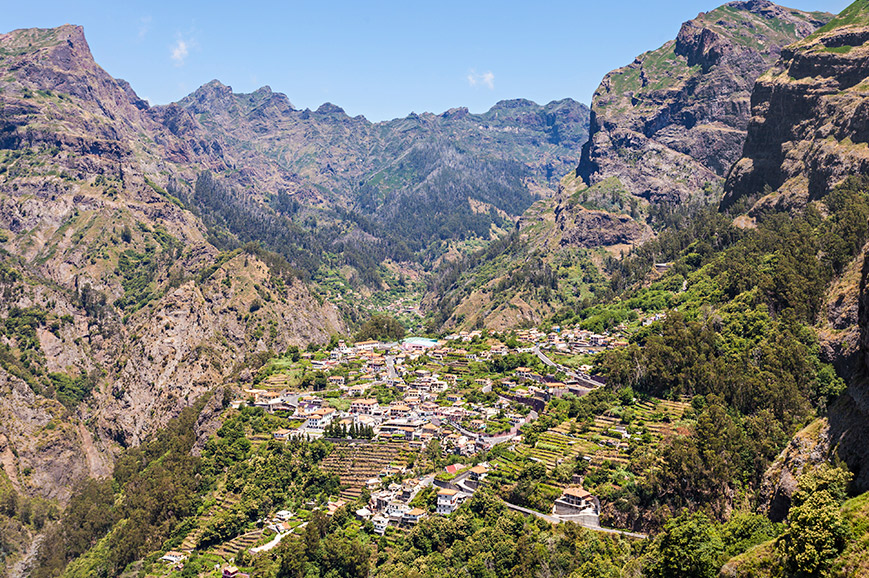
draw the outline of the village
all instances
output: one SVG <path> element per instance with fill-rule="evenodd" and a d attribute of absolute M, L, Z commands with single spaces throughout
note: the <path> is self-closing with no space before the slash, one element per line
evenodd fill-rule
<path fill-rule="evenodd" d="M 292 386 L 286 373 L 274 373 L 263 380 L 258 387 L 243 390 L 249 398 L 235 402 L 235 406 L 250 404 L 288 419 L 288 427 L 273 432 L 276 440 L 299 436 L 309 439 L 350 437 L 408 442 L 414 449 L 423 449 L 432 439 L 440 439 L 444 450 L 465 456 L 484 451 L 515 436 L 521 426 L 534 420 L 550 399 L 570 393 L 580 397 L 604 382 L 589 374 L 589 364 L 573 369 L 551 360 L 550 354 L 592 355 L 610 348 L 626 346 L 628 342 L 605 335 L 554 328 L 548 334 L 532 329 L 517 332 L 513 348 L 497 339 L 482 340 L 482 331 L 456 333 L 441 340 L 409 338 L 397 343 L 366 341 L 350 344 L 340 340 L 333 350 L 301 354 L 300 363 L 315 373 L 314 388 L 323 390 L 311 393 Z M 496 360 L 523 354 L 534 361 L 537 368 L 501 366 Z"/>
<path fill-rule="evenodd" d="M 404 442 L 411 451 L 421 451 L 436 440 L 444 454 L 468 457 L 487 451 L 498 444 L 521 438 L 520 429 L 537 419 L 549 400 L 569 394 L 581 396 L 604 383 L 589 373 L 591 366 L 567 367 L 551 359 L 563 356 L 590 356 L 610 348 L 627 346 L 627 342 L 615 336 L 555 327 L 546 333 L 533 328 L 519 331 L 508 339 L 486 336 L 481 331 L 459 332 L 438 340 L 412 337 L 395 344 L 368 340 L 351 344 L 340 340 L 332 350 L 301 353 L 300 362 L 319 374 L 322 392 L 300 392 L 288 384 L 286 374 L 274 373 L 261 381 L 259 387 L 244 390 L 248 398 L 233 403 L 237 406 L 249 403 L 271 414 L 286 416 L 288 425 L 271 433 L 276 441 L 299 437 L 349 443 Z M 436 488 L 436 514 L 449 515 L 481 486 L 491 466 L 481 463 L 473 466 L 451 465 L 442 474 L 408 479 L 382 486 L 381 479 L 406 473 L 386 467 L 363 483 L 371 497 L 367 506 L 355 512 L 360 519 L 372 521 L 375 533 L 383 534 L 387 527 L 409 528 L 429 512 L 413 504 L 415 499 L 425 488 Z M 580 487 L 561 496 L 549 517 L 570 516 L 596 527 L 599 502 Z M 509 359 L 514 364 L 520 359 L 532 359 L 534 367 L 504 365 L 497 362 Z M 337 501 L 329 504 L 330 510 L 346 504 Z"/>
<path fill-rule="evenodd" d="M 450 516 L 493 476 L 509 474 L 512 466 L 502 458 L 490 463 L 479 458 L 496 446 L 513 447 L 523 440 L 522 428 L 538 420 L 550 401 L 570 395 L 580 397 L 604 384 L 603 380 L 591 374 L 593 355 L 628 344 L 622 336 L 556 327 L 546 332 L 531 328 L 507 336 L 487 335 L 481 331 L 459 332 L 438 340 L 413 337 L 398 342 L 362 341 L 354 343 L 338 340 L 333 347 L 297 353 L 297 359 L 266 370 L 231 403 L 234 408 L 257 407 L 284 425 L 271 431 L 268 437 L 274 441 L 323 439 L 336 447 L 323 467 L 340 476 L 343 491 L 320 506 L 309 504 L 329 516 L 352 505 L 352 514 L 376 535 L 406 531 L 428 516 Z M 569 521 L 601 531 L 614 531 L 599 527 L 600 501 L 575 480 L 553 497 L 550 511 L 540 511 L 505 502 L 509 509 L 553 523 Z M 231 561 L 235 552 L 246 548 L 253 554 L 276 547 L 282 538 L 304 528 L 308 515 L 283 510 L 272 513 L 246 543 L 243 535 L 236 548 L 222 549 L 222 559 Z M 434 448 L 451 463 L 442 469 L 421 474 L 408 465 L 408 458 Z M 185 549 L 167 552 L 162 560 L 179 569 L 194 550 L 193 540 Z M 236 567 L 224 564 L 221 574 L 228 578 L 244 577 Z M 550 467 L 548 455 L 528 458 Z"/>

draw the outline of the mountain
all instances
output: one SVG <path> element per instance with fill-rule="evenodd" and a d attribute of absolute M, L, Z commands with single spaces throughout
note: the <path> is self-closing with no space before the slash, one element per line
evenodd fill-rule
<path fill-rule="evenodd" d="M 810 208 L 820 208 L 833 190 L 854 175 L 864 179 L 867 173 L 869 130 L 866 121 L 867 104 L 866 79 L 869 74 L 869 3 L 859 0 L 826 25 L 803 40 L 784 49 L 776 64 L 758 79 L 752 98 L 752 115 L 743 155 L 727 176 L 721 207 L 733 212 L 748 211 L 739 221 L 750 226 L 784 211 L 799 214 Z M 869 458 L 864 441 L 869 433 L 869 362 L 869 254 L 863 246 L 863 257 L 844 270 L 829 292 L 819 335 L 823 358 L 836 363 L 839 373 L 848 379 L 849 388 L 830 410 L 817 442 L 794 447 L 794 451 L 782 459 L 785 466 L 770 479 L 772 500 L 788 503 L 795 471 L 808 461 L 806 456 L 838 455 L 855 473 L 855 487 L 869 490 Z"/>
<path fill-rule="evenodd" d="M 0 453 L 5 473 L 20 492 L 65 500 L 79 478 L 107 473 L 115 447 L 137 444 L 196 397 L 232 376 L 248 376 L 260 353 L 329 339 L 330 335 L 348 331 L 335 306 L 320 302 L 282 259 L 255 246 L 223 254 L 205 239 L 206 226 L 157 182 L 196 178 L 196 169 L 226 170 L 220 155 L 174 135 L 125 82 L 113 79 L 94 62 L 80 27 L 66 26 L 49 30 L 21 30 L 0 36 L 0 265 L 4 298 L 0 302 L 0 404 L 4 417 L 0 430 Z"/>
<path fill-rule="evenodd" d="M 764 0 L 752 0 L 728 3 L 683 24 L 676 38 L 657 49 L 640 55 L 631 64 L 608 73 L 593 96 L 589 142 L 584 146 L 577 174 L 591 188 L 616 178 L 622 192 L 653 203 L 679 203 L 691 198 L 707 196 L 720 189 L 721 181 L 741 153 L 750 114 L 749 100 L 755 80 L 775 62 L 783 47 L 803 38 L 833 17 L 824 13 L 811 13 L 785 8 Z"/>
<path fill-rule="evenodd" d="M 799 207 L 824 195 L 847 176 L 853 174 L 866 174 L 869 164 L 865 143 L 869 140 L 869 126 L 866 121 L 866 79 L 869 63 L 867 3 L 855 2 L 838 17 L 810 36 L 782 51 L 781 59 L 767 72 L 758 79 L 752 98 L 751 118 L 743 155 L 728 174 L 721 206 L 726 208 L 738 203 L 750 206 L 757 200 L 754 214 L 769 208 Z"/>
<path fill-rule="evenodd" d="M 655 236 L 651 224 L 661 230 L 673 205 L 690 201 L 705 205 L 717 201 L 724 175 L 741 154 L 749 115 L 749 100 L 754 80 L 773 64 L 783 46 L 803 38 L 833 16 L 822 13 L 810 13 L 784 8 L 763 0 L 729 3 L 683 24 L 677 38 L 658 49 L 638 56 L 632 64 L 606 74 L 592 101 L 590 133 L 577 168 L 562 179 L 555 196 L 532 206 L 517 223 L 517 232 L 507 246 L 499 244 L 460 263 L 446 265 L 432 283 L 423 303 L 448 327 L 483 326 L 500 330 L 522 323 L 537 323 L 562 309 L 573 309 L 590 295 L 589 290 L 596 283 L 585 267 L 562 267 L 557 263 L 596 262 L 596 275 L 607 255 L 619 255 Z M 516 274 L 533 263 L 545 265 L 554 277 L 542 285 L 516 280 Z"/>
<path fill-rule="evenodd" d="M 180 101 L 177 106 L 193 114 L 206 132 L 228 147 L 234 166 L 242 167 L 237 183 L 251 188 L 265 202 L 274 195 L 288 195 L 299 205 L 295 210 L 298 222 L 315 215 L 317 219 L 348 221 L 339 211 L 351 212 L 371 221 L 365 232 L 374 237 L 369 243 L 391 243 L 385 255 L 403 261 L 428 248 L 432 242 L 474 236 L 488 237 L 491 225 L 506 226 L 540 195 L 546 196 L 573 161 L 587 136 L 588 108 L 568 98 L 541 106 L 526 100 L 502 101 L 483 114 L 472 114 L 465 108 L 452 109 L 440 115 L 428 113 L 381 123 L 370 123 L 363 117 L 350 118 L 340 107 L 327 103 L 315 110 L 296 110 L 286 96 L 264 87 L 250 94 L 240 94 L 214 80 Z"/>

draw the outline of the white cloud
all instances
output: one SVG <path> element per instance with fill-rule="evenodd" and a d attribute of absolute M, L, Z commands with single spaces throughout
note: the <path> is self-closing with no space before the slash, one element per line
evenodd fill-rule
<path fill-rule="evenodd" d="M 152 19 L 151 16 L 145 16 L 140 19 L 140 24 L 138 32 L 138 36 L 139 40 L 143 40 L 150 30 L 150 27 Z"/>
<path fill-rule="evenodd" d="M 189 54 L 189 46 L 187 41 L 179 37 L 174 45 L 171 49 L 171 57 L 177 66 L 183 66 L 187 57 Z"/>
<path fill-rule="evenodd" d="M 493 72 L 489 71 L 477 74 L 476 71 L 472 69 L 467 76 L 467 80 L 470 86 L 474 87 L 482 85 L 486 87 L 490 90 L 494 90 L 494 84 L 495 76 Z"/>

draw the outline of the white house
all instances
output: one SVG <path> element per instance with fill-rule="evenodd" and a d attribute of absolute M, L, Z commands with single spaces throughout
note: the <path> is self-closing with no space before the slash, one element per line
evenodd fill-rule
<path fill-rule="evenodd" d="M 443 515 L 448 515 L 454 512 L 458 506 L 459 491 L 449 489 L 442 489 L 438 491 L 437 498 L 437 513 Z"/>
<path fill-rule="evenodd" d="M 322 429 L 332 421 L 336 414 L 335 408 L 321 408 L 308 415 L 306 422 L 306 426 L 311 429 Z"/>
<path fill-rule="evenodd" d="M 351 413 L 361 415 L 372 415 L 378 406 L 377 399 L 359 399 L 351 401 L 350 410 Z"/>
<path fill-rule="evenodd" d="M 386 508 L 386 514 L 389 518 L 394 519 L 400 520 L 404 515 L 407 512 L 411 509 L 407 504 L 396 500 L 389 502 Z"/>
<path fill-rule="evenodd" d="M 186 559 L 186 555 L 180 552 L 174 551 L 168 551 L 159 559 L 167 562 L 174 564 Z"/>
<path fill-rule="evenodd" d="M 427 512 L 419 508 L 414 508 L 404 513 L 403 521 L 410 524 L 415 524 L 419 522 L 422 518 L 426 516 Z"/>
<path fill-rule="evenodd" d="M 388 527 L 389 522 L 388 518 L 383 517 L 378 515 L 373 518 L 372 521 L 374 528 L 374 532 L 378 534 L 383 535 Z"/>

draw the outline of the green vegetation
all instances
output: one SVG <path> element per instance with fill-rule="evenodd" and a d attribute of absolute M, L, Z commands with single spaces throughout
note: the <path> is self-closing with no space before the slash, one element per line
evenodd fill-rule
<path fill-rule="evenodd" d="M 552 251 L 542 245 L 549 231 L 542 229 L 530 231 L 524 240 L 517 230 L 502 237 L 483 248 L 454 261 L 447 261 L 435 272 L 429 284 L 429 293 L 439 297 L 427 326 L 433 330 L 452 318 L 458 325 L 470 328 L 481 328 L 485 318 L 498 311 L 508 319 L 515 315 L 515 325 L 521 325 L 521 317 L 515 310 L 514 299 L 518 298 L 536 305 L 542 312 L 570 311 L 583 308 L 593 301 L 593 295 L 606 292 L 604 278 L 592 261 L 590 251 L 571 249 Z M 480 305 L 467 314 L 456 314 L 457 309 L 467 298 L 478 295 Z"/>
<path fill-rule="evenodd" d="M 410 533 L 396 535 L 392 545 L 389 539 L 379 541 L 376 561 L 371 570 L 373 576 L 386 577 L 463 575 L 500 577 L 549 575 L 554 576 L 620 576 L 624 572 L 637 572 L 635 556 L 643 545 L 622 538 L 599 535 L 570 523 L 554 526 L 509 512 L 488 492 L 478 492 L 455 514 L 448 518 L 432 518 L 421 521 Z"/>
<path fill-rule="evenodd" d="M 405 336 L 405 328 L 394 318 L 388 315 L 381 314 L 372 316 L 369 320 L 365 322 L 357 333 L 355 337 L 357 341 L 372 340 L 399 341 Z"/>
<path fill-rule="evenodd" d="M 835 29 L 846 26 L 864 26 L 869 24 L 869 0 L 856 0 L 842 11 L 828 23 L 817 30 L 801 43 L 805 43 Z"/>
<path fill-rule="evenodd" d="M 101 480 L 86 480 L 76 491 L 64 512 L 61 524 L 53 527 L 47 534 L 44 547 L 40 549 L 39 564 L 32 574 L 35 578 L 54 576 L 70 562 L 83 555 L 71 568 L 70 576 L 88 575 L 74 570 L 87 567 L 87 572 L 95 570 L 103 575 L 116 575 L 130 563 L 159 548 L 181 520 L 196 512 L 204 482 L 201 477 L 202 460 L 189 454 L 196 437 L 192 427 L 209 397 L 205 395 L 193 406 L 187 408 L 152 440 L 119 456 L 112 478 Z"/>
<path fill-rule="evenodd" d="M 114 303 L 117 308 L 134 312 L 143 307 L 153 299 L 157 297 L 156 290 L 156 280 L 158 272 L 161 268 L 169 268 L 181 253 L 181 244 L 161 228 L 152 229 L 140 224 L 141 233 L 149 235 L 156 241 L 157 245 L 149 243 L 145 245 L 143 253 L 132 249 L 127 249 L 121 252 L 118 257 L 117 269 L 125 294 Z"/>

